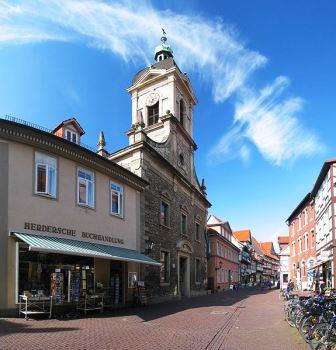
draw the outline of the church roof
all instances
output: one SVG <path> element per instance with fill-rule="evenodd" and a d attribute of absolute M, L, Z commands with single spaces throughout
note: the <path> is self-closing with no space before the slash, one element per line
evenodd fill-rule
<path fill-rule="evenodd" d="M 166 59 L 155 63 L 143 69 L 136 73 L 132 81 L 132 85 L 133 85 L 143 76 L 151 69 L 165 69 L 165 70 L 169 69 L 173 67 L 177 67 L 179 69 L 176 63 L 173 58 L 170 57 Z"/>

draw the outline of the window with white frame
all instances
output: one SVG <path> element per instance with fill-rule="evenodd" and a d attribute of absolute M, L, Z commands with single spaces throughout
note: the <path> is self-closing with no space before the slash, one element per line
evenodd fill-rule
<path fill-rule="evenodd" d="M 94 206 L 94 173 L 88 170 L 82 168 L 78 168 L 77 171 L 77 204 L 87 206 L 93 208 Z"/>
<path fill-rule="evenodd" d="M 154 125 L 154 124 L 158 123 L 159 117 L 159 101 L 152 106 L 147 107 L 147 114 L 148 126 Z"/>
<path fill-rule="evenodd" d="M 309 248 L 308 233 L 305 233 L 304 240 L 305 238 L 305 250 L 308 250 Z"/>
<path fill-rule="evenodd" d="M 123 214 L 124 190 L 123 186 L 120 185 L 111 181 L 110 183 L 111 199 L 111 214 L 116 216 L 123 217 Z"/>
<path fill-rule="evenodd" d="M 296 255 L 295 248 L 295 242 L 293 242 L 292 245 L 292 254 L 290 255 L 295 256 Z"/>
<path fill-rule="evenodd" d="M 312 249 L 315 245 L 315 233 L 313 229 L 311 232 L 311 247 Z"/>
<path fill-rule="evenodd" d="M 302 223 L 301 212 L 298 217 L 298 227 L 299 225 L 298 229 L 300 230 L 302 227 Z"/>
<path fill-rule="evenodd" d="M 304 214 L 304 225 L 306 226 L 308 223 L 308 211 L 309 210 L 305 209 Z"/>
<path fill-rule="evenodd" d="M 79 143 L 79 136 L 77 132 L 76 134 L 76 132 L 72 130 L 66 129 L 65 132 L 65 138 L 69 141 L 73 142 L 74 143 Z"/>
<path fill-rule="evenodd" d="M 35 194 L 43 195 L 55 198 L 56 196 L 57 172 L 57 162 L 56 158 L 52 157 L 40 152 L 35 152 Z"/>
<path fill-rule="evenodd" d="M 220 250 L 220 244 L 217 240 L 217 255 L 220 256 L 221 255 Z"/>

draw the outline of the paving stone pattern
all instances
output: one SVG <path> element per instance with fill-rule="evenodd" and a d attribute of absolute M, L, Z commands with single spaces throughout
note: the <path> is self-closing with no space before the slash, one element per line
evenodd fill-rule
<path fill-rule="evenodd" d="M 246 289 L 187 299 L 181 301 L 155 305 L 140 309 L 130 309 L 102 315 L 94 314 L 87 318 L 68 320 L 26 320 L 16 318 L 0 319 L 0 349 L 28 349 L 40 350 L 55 349 L 101 349 L 130 350 L 137 349 L 155 350 L 162 349 L 243 350 L 247 349 L 304 350 L 310 349 L 300 337 L 295 329 L 290 328 L 284 320 L 282 310 L 282 305 L 278 298 L 278 290 L 264 292 L 257 289 Z"/>

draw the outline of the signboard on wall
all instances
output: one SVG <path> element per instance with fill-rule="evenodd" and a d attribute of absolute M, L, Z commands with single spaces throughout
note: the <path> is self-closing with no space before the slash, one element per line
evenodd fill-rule
<path fill-rule="evenodd" d="M 74 237 L 78 239 L 83 238 L 96 241 L 112 243 L 117 244 L 124 244 L 124 239 L 116 237 L 114 237 L 109 234 L 100 234 L 89 232 L 79 232 L 75 229 L 71 228 L 60 227 L 51 225 L 35 223 L 31 222 L 24 222 L 24 229 L 27 230 L 40 233 L 50 233 L 62 236 L 67 236 Z"/>

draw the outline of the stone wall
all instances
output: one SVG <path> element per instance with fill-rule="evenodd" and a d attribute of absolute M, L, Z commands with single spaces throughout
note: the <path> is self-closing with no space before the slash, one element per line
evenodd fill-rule
<path fill-rule="evenodd" d="M 190 255 L 190 294 L 193 295 L 205 292 L 206 280 L 206 242 L 204 234 L 205 229 L 207 212 L 204 204 L 199 201 L 194 199 L 195 195 L 192 190 L 180 181 L 177 176 L 163 168 L 161 169 L 157 168 L 158 162 L 145 156 L 144 164 L 146 179 L 150 184 L 144 193 L 145 210 L 145 233 L 143 242 L 148 239 L 152 240 L 154 244 L 153 248 L 149 255 L 155 260 L 160 261 L 160 253 L 161 249 L 170 252 L 170 283 L 164 284 L 160 283 L 160 268 L 154 267 L 146 267 L 143 277 L 150 294 L 152 298 L 159 298 L 178 296 L 178 253 L 177 244 L 182 240 L 188 241 L 192 247 L 193 252 Z M 169 205 L 169 228 L 160 224 L 160 205 L 162 200 Z M 195 258 L 201 259 L 201 284 L 195 284 Z M 187 216 L 187 236 L 181 236 L 181 218 L 182 210 Z M 196 220 L 200 226 L 199 231 L 199 241 L 195 241 Z"/>

